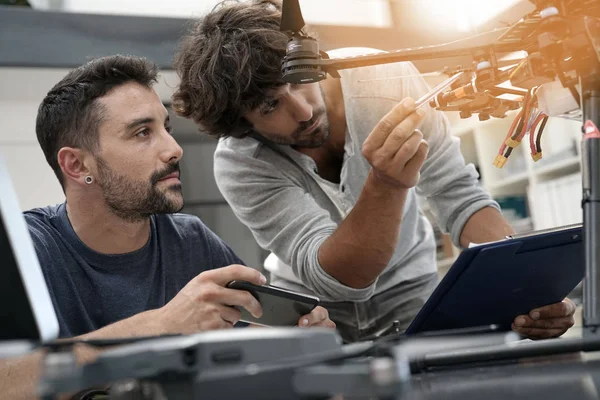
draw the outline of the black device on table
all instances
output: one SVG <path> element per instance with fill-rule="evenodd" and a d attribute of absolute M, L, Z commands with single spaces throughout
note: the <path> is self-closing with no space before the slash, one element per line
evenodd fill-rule
<path fill-rule="evenodd" d="M 255 318 L 244 308 L 239 308 L 242 315 L 240 321 L 255 324 L 267 326 L 295 326 L 303 315 L 309 314 L 319 303 L 318 297 L 292 291 L 274 286 L 268 285 L 259 286 L 245 281 L 239 281 L 235 280 L 228 283 L 227 287 L 232 289 L 245 290 L 252 294 L 260 303 L 264 314 L 259 318 Z"/>

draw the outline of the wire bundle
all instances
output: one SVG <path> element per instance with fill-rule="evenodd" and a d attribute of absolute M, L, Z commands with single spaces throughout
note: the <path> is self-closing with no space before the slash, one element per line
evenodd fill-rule
<path fill-rule="evenodd" d="M 519 146 L 525 135 L 529 133 L 531 155 L 533 160 L 537 161 L 542 158 L 541 140 L 542 134 L 548 119 L 547 115 L 534 107 L 535 96 L 538 88 L 534 87 L 524 96 L 523 107 L 513 122 L 502 145 L 494 161 L 493 165 L 501 169 L 505 164 L 507 159 L 515 148 Z"/>

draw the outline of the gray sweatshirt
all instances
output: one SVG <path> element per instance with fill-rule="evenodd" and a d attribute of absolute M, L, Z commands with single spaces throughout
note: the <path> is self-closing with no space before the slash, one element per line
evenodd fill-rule
<path fill-rule="evenodd" d="M 378 121 L 401 100 L 409 96 L 416 100 L 428 91 L 428 86 L 412 63 L 396 63 L 340 71 L 347 121 L 346 144 L 340 183 L 332 183 L 320 177 L 315 163 L 311 158 L 285 146 L 262 142 L 250 137 L 241 139 L 227 138 L 219 141 L 214 160 L 216 182 L 236 215 L 252 232 L 260 246 L 271 251 L 290 268 L 306 289 L 326 301 L 350 301 L 363 302 L 402 283 L 436 271 L 435 242 L 431 225 L 418 208 L 417 194 L 427 198 L 442 230 L 450 233 L 453 242 L 457 244 L 466 221 L 477 211 L 488 206 L 500 208 L 478 184 L 476 171 L 473 165 L 466 165 L 459 146 L 459 140 L 450 134 L 449 123 L 443 114 L 426 106 L 427 115 L 420 129 L 429 145 L 429 155 L 422 168 L 419 184 L 408 192 L 398 242 L 390 262 L 374 283 L 365 288 L 355 289 L 342 284 L 323 270 L 318 259 L 318 252 L 321 245 L 335 230 L 352 209 L 364 185 L 370 166 L 361 153 L 363 143 Z M 290 282 L 289 289 L 298 288 Z"/>

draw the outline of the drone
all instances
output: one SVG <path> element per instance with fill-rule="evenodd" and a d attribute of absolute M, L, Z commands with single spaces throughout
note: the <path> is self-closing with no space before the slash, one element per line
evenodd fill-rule
<path fill-rule="evenodd" d="M 578 107 L 582 108 L 582 98 L 588 89 L 600 87 L 600 30 L 600 0 L 529 0 L 535 5 L 536 9 L 508 28 L 492 43 L 471 47 L 456 48 L 456 43 L 419 47 L 344 58 L 329 58 L 325 52 L 319 50 L 318 40 L 303 32 L 305 24 L 298 0 L 283 0 L 280 30 L 290 35 L 282 65 L 283 80 L 288 83 L 301 84 L 318 82 L 329 76 L 339 78 L 338 70 L 398 62 L 466 56 L 472 56 L 472 66 L 466 68 L 446 69 L 444 73 L 454 78 L 450 84 L 432 98 L 428 104 L 439 111 L 457 111 L 462 119 L 477 114 L 481 122 L 492 118 L 505 118 L 508 111 L 519 110 L 494 161 L 495 166 L 502 168 L 513 150 L 519 145 L 524 137 L 529 134 L 531 154 L 534 162 L 542 158 L 541 136 L 549 116 L 537 108 L 536 94 L 541 86 L 558 80 L 570 92 Z M 502 59 L 503 55 L 523 51 L 528 54 L 524 59 L 506 61 Z"/>

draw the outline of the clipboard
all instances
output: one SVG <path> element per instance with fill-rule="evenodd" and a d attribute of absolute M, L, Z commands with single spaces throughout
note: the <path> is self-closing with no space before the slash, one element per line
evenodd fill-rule
<path fill-rule="evenodd" d="M 510 330 L 514 318 L 519 315 L 528 314 L 532 309 L 562 301 L 582 280 L 585 276 L 584 247 L 582 238 L 583 232 L 581 224 L 511 237 L 504 240 L 464 249 L 405 332 L 408 335 L 426 332 L 469 328 L 478 326 L 495 325 L 501 330 Z"/>

